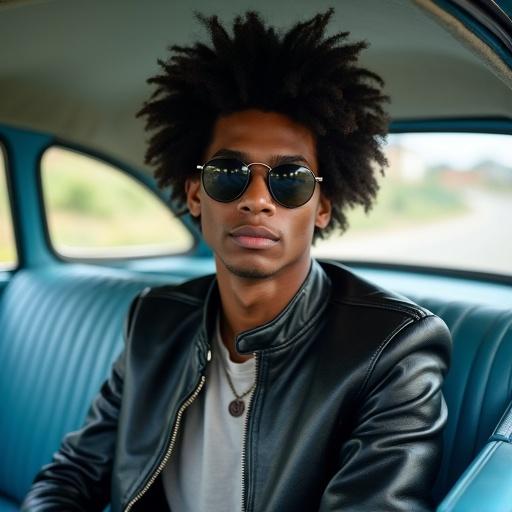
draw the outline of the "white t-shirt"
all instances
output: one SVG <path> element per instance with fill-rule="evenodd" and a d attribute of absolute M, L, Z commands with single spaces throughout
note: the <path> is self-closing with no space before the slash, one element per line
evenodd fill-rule
<path fill-rule="evenodd" d="M 166 497 L 172 512 L 239 512 L 241 505 L 241 458 L 244 423 L 248 405 L 252 392 L 244 397 L 245 411 L 240 417 L 233 417 L 228 410 L 229 404 L 235 397 L 228 383 L 225 370 L 229 373 L 232 382 L 237 394 L 241 395 L 253 386 L 255 377 L 255 362 L 254 357 L 242 363 L 231 362 L 228 351 L 220 339 L 218 326 L 212 349 L 212 358 L 207 367 L 205 387 L 193 403 L 185 410 L 176 445 L 169 461 L 162 474 Z"/>

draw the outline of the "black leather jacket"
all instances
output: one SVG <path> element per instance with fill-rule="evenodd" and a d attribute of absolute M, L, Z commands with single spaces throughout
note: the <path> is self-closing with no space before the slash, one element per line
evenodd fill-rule
<path fill-rule="evenodd" d="M 430 494 L 440 463 L 442 441 L 441 434 L 448 415 L 440 387 L 449 363 L 451 344 L 449 331 L 441 319 L 403 298 L 386 292 L 359 278 L 340 265 L 313 262 L 308 278 L 283 312 L 271 322 L 237 337 L 237 351 L 256 355 L 257 384 L 248 410 L 242 465 L 243 510 L 258 512 L 317 511 L 422 511 L 431 509 Z M 167 510 L 159 475 L 173 451 L 183 414 L 202 389 L 218 304 L 216 280 L 210 275 L 178 286 L 165 286 L 145 290 L 132 305 L 126 327 L 126 347 L 92 405 L 83 428 L 65 438 L 52 463 L 42 469 L 24 503 L 23 511 L 60 510 L 100 511 L 111 498 L 111 512 Z"/>

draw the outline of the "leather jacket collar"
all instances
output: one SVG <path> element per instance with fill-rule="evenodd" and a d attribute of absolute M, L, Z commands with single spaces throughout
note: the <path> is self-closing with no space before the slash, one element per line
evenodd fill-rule
<path fill-rule="evenodd" d="M 236 346 L 239 353 L 246 354 L 276 348 L 296 338 L 309 325 L 315 322 L 325 309 L 328 303 L 331 286 L 331 281 L 317 261 L 312 259 L 307 277 L 294 297 L 278 316 L 266 324 L 239 334 L 236 339 Z M 199 338 L 204 350 L 208 350 L 209 344 L 213 338 L 216 319 L 218 313 L 220 301 L 217 280 L 213 279 L 206 298 L 203 319 L 203 323 Z"/>

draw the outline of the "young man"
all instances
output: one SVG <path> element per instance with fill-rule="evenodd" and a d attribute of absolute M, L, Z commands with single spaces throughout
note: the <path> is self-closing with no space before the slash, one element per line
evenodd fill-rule
<path fill-rule="evenodd" d="M 212 46 L 173 47 L 170 60 L 162 64 L 163 74 L 150 80 L 159 87 L 142 111 L 154 133 L 147 154 L 148 162 L 157 166 L 159 185 L 173 187 L 173 196 L 196 219 L 215 257 L 217 275 L 145 291 L 132 303 L 125 332 L 126 346 L 91 409 L 83 429 L 67 436 L 52 463 L 41 470 L 24 504 L 24 510 L 101 510 L 109 501 L 113 512 L 133 510 L 211 511 L 325 511 L 430 510 L 430 493 L 440 462 L 442 429 L 448 416 L 440 387 L 449 362 L 450 336 L 443 322 L 424 309 L 360 279 L 340 265 L 315 262 L 310 255 L 311 241 L 335 228 L 346 228 L 345 209 L 359 203 L 369 209 L 377 189 L 372 164 L 386 165 L 379 143 L 387 128 L 380 79 L 355 62 L 364 43 L 345 44 L 346 33 L 324 36 L 331 10 L 279 35 L 252 12 L 236 20 L 232 37 L 215 18 L 201 18 L 210 31 Z"/>

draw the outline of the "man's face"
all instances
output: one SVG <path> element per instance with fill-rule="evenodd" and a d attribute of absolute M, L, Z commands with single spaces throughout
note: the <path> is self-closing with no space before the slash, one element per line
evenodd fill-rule
<path fill-rule="evenodd" d="M 330 220 L 330 203 L 320 192 L 321 185 L 317 184 L 312 198 L 305 205 L 295 208 L 285 208 L 273 200 L 266 183 L 268 170 L 264 165 L 251 165 L 251 181 L 242 196 L 229 203 L 218 202 L 207 195 L 198 178 L 187 181 L 187 202 L 191 214 L 196 217 L 200 216 L 203 236 L 215 255 L 218 270 L 220 265 L 237 276 L 248 278 L 266 278 L 288 271 L 300 271 L 309 266 L 311 243 L 315 226 L 323 229 Z M 274 167 L 284 162 L 305 165 L 318 175 L 315 138 L 312 132 L 306 127 L 281 114 L 256 110 L 246 110 L 219 118 L 214 126 L 212 139 L 200 164 L 216 157 L 231 157 L 235 155 L 246 164 L 258 162 Z"/>

